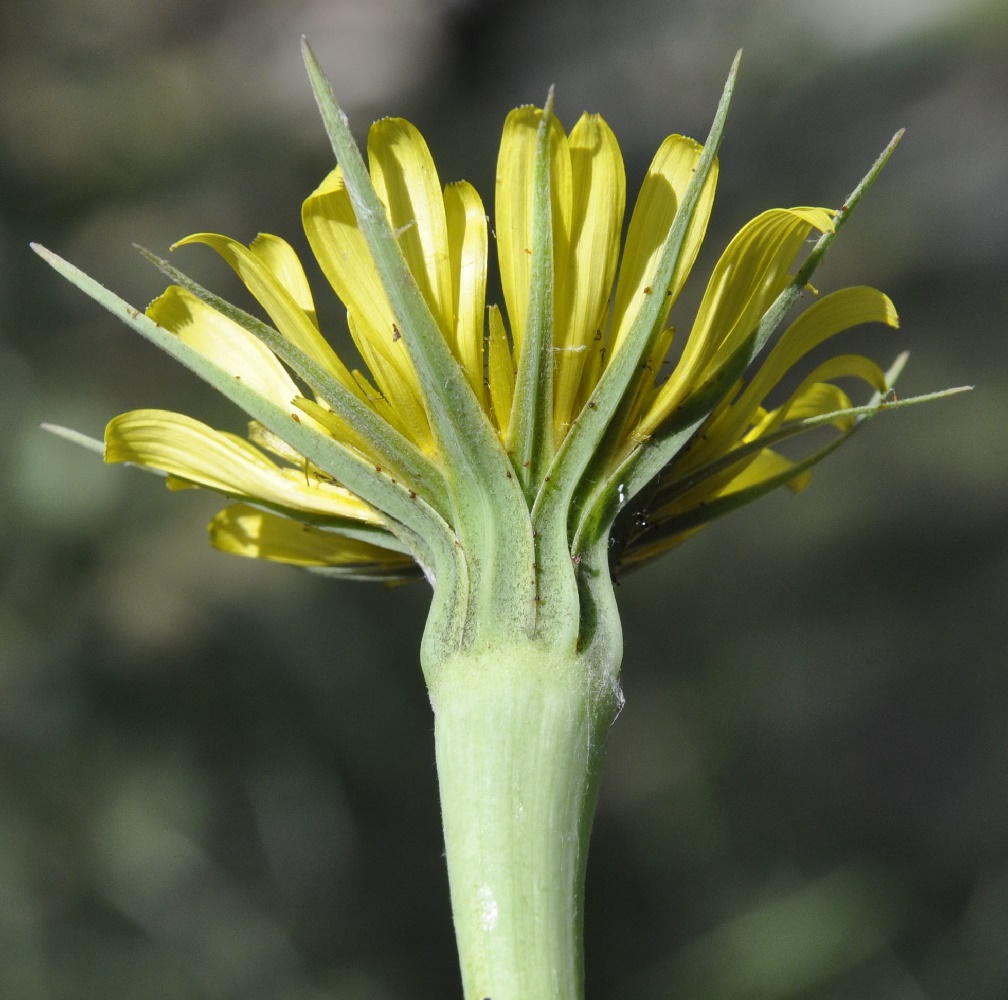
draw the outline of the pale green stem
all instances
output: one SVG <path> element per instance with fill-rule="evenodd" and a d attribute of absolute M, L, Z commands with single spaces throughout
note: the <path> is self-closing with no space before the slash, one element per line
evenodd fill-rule
<path fill-rule="evenodd" d="M 456 656 L 439 666 L 429 678 L 435 717 L 435 738 L 451 898 L 466 1000 L 577 1000 L 583 997 L 582 917 L 585 862 L 607 732 L 618 701 L 617 663 L 592 664 L 583 657 L 524 641 L 510 646 Z"/>

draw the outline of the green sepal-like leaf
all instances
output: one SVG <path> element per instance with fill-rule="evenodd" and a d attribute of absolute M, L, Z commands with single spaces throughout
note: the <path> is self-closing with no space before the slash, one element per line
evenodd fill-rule
<path fill-rule="evenodd" d="M 102 456 L 104 452 L 104 444 L 102 440 L 94 438 L 67 427 L 44 422 L 40 425 L 42 429 L 54 435 Z"/>
<path fill-rule="evenodd" d="M 449 348 L 407 264 L 344 116 L 306 39 L 302 40 L 302 50 L 314 93 L 361 230 L 401 332 L 420 385 L 453 506 L 455 528 L 468 555 L 472 573 L 465 639 L 466 644 L 531 634 L 534 627 L 534 548 L 526 501 L 496 433 Z"/>
<path fill-rule="evenodd" d="M 553 433 L 554 260 L 550 173 L 550 135 L 552 126 L 553 91 L 551 87 L 538 127 L 534 170 L 533 221 L 528 307 L 507 438 L 508 451 L 529 505 L 533 502 L 552 455 Z"/>
<path fill-rule="evenodd" d="M 582 495 L 591 496 L 591 468 L 599 467 L 608 460 L 603 443 L 609 428 L 639 376 L 640 366 L 658 333 L 665 295 L 653 294 L 648 297 L 624 342 L 606 367 L 597 385 L 564 439 L 540 488 L 533 509 L 533 523 L 540 540 L 539 563 L 554 573 L 568 574 L 567 563 L 573 551 L 582 555 L 596 539 L 596 535 L 581 548 L 572 544 L 568 531 L 578 524 Z M 713 167 L 724 129 L 741 58 L 739 52 L 734 60 L 707 140 L 662 249 L 654 280 L 655 289 L 666 289 L 672 280 L 703 188 Z M 552 581 L 542 580 L 553 589 L 557 589 Z M 557 624 L 566 619 L 556 616 Z M 544 622 L 537 629 L 543 634 Z M 589 483 L 583 482 L 587 470 Z"/>
<path fill-rule="evenodd" d="M 163 328 L 89 276 L 44 247 L 32 243 L 32 248 L 65 278 L 123 322 L 177 360 L 316 465 L 362 499 L 389 516 L 396 532 L 436 586 L 432 614 L 440 612 L 439 627 L 431 633 L 431 642 L 451 648 L 461 643 L 460 610 L 466 608 L 468 580 L 465 565 L 457 550 L 454 534 L 441 517 L 419 496 L 411 497 L 409 489 L 376 470 L 373 465 L 335 440 L 314 431 L 287 412 L 254 391 L 172 333 Z"/>
<path fill-rule="evenodd" d="M 443 476 L 439 468 L 414 445 L 316 361 L 273 328 L 206 289 L 166 261 L 142 247 L 136 248 L 169 278 L 257 338 L 309 385 L 333 411 L 354 427 L 355 431 L 368 443 L 381 467 L 425 499 L 443 518 L 448 519 L 450 506 Z"/>
<path fill-rule="evenodd" d="M 622 706 L 622 695 L 618 689 L 618 668 L 622 661 L 623 643 L 620 614 L 616 601 L 610 569 L 607 540 L 603 539 L 577 556 L 578 562 L 579 615 L 578 650 L 589 662 L 614 665 L 615 670 L 608 679 L 617 693 L 617 705 Z"/>
<path fill-rule="evenodd" d="M 875 181 L 885 166 L 904 135 L 904 129 L 900 129 L 892 138 L 867 173 L 849 195 L 834 217 L 832 230 L 822 235 L 817 242 L 796 275 L 792 286 L 797 286 L 798 295 L 805 288 L 838 234 L 863 196 Z M 783 317 L 784 309 L 770 330 L 774 329 Z M 763 347 L 761 342 L 757 350 Z"/>

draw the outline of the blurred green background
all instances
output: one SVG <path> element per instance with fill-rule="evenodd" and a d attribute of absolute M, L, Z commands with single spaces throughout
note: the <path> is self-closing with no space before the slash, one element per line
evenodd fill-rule
<path fill-rule="evenodd" d="M 332 161 L 299 58 L 298 35 L 308 33 L 361 138 L 373 117 L 402 114 L 424 131 L 444 179 L 469 178 L 490 205 L 499 129 L 508 110 L 557 88 L 557 110 L 569 128 L 583 108 L 603 113 L 622 143 L 632 193 L 666 133 L 704 135 L 735 48 L 746 48 L 742 75 L 722 154 L 722 180 L 694 297 L 724 242 L 753 214 L 778 204 L 838 204 L 899 126 L 907 138 L 816 277 L 820 290 L 871 282 L 891 293 L 903 328 L 856 330 L 843 344 L 887 362 L 904 347 L 912 352 L 901 395 L 970 382 L 975 393 L 876 421 L 820 469 L 804 496 L 776 495 L 711 528 L 623 584 L 626 707 L 614 728 L 589 867 L 587 925 L 589 998 L 1003 998 L 1008 996 L 1008 430 L 1008 295 L 1008 8 L 999 0 L 656 0 L 511 4 L 476 0 L 2 0 L 0 25 L 0 996 L 14 1000 L 208 1000 L 441 998 L 459 995 L 437 807 L 431 719 L 416 657 L 428 591 L 336 583 L 211 552 L 203 528 L 218 504 L 209 494 L 168 495 L 157 479 L 110 467 L 37 429 L 47 419 L 99 436 L 108 417 L 135 406 L 169 406 L 237 430 L 242 417 L 55 276 L 28 249 L 29 239 L 46 243 L 142 307 L 164 284 L 130 247 L 134 240 L 159 252 L 188 232 L 279 233 L 306 251 L 298 209 Z M 209 252 L 186 250 L 182 267 L 230 295 L 241 294 Z M 322 310 L 338 344 L 346 342 L 333 300 Z"/>

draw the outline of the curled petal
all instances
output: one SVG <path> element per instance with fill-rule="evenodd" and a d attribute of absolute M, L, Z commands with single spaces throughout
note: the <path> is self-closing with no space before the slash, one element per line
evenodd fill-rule
<path fill-rule="evenodd" d="M 803 356 L 829 338 L 852 326 L 873 322 L 896 326 L 898 321 L 894 307 L 888 297 L 875 289 L 864 287 L 849 287 L 825 296 L 800 315 L 784 333 L 739 397 L 709 428 L 706 439 L 693 457 L 697 461 L 720 448 L 730 447 L 756 419 L 756 413 L 770 391 Z M 832 362 L 831 375 L 820 369 L 809 378 L 814 382 L 851 375 L 863 378 L 881 392 L 886 392 L 885 378 L 878 366 L 861 357 L 838 365 Z M 787 410 L 783 408 L 778 414 L 777 424 Z"/>
<path fill-rule="evenodd" d="M 155 470 L 211 490 L 296 512 L 325 518 L 346 519 L 372 525 L 383 525 L 384 521 L 373 509 L 344 488 L 311 476 L 308 469 L 281 468 L 249 442 L 234 435 L 216 430 L 190 417 L 167 410 L 134 410 L 114 418 L 105 429 L 105 459 L 109 462 L 125 462 Z"/>
<path fill-rule="evenodd" d="M 853 404 L 846 392 L 832 382 L 813 381 L 803 385 L 788 400 L 783 406 L 767 413 L 762 421 L 747 435 L 745 440 L 752 440 L 775 429 L 784 419 L 797 420 L 833 413 L 851 408 Z M 839 429 L 848 430 L 853 426 L 854 418 L 844 418 Z"/>
<path fill-rule="evenodd" d="M 890 299 L 878 290 L 867 287 L 849 287 L 830 294 L 817 301 L 800 315 L 783 334 L 747 387 L 739 404 L 740 409 L 752 411 L 791 367 L 807 353 L 829 338 L 851 327 L 867 323 L 884 323 L 892 327 L 898 326 L 898 317 Z"/>
<path fill-rule="evenodd" d="M 255 391 L 285 408 L 300 391 L 276 357 L 255 337 L 187 291 L 177 286 L 170 286 L 163 294 L 152 302 L 146 312 L 150 318 Z"/>
<path fill-rule="evenodd" d="M 807 487 L 811 480 L 812 474 L 810 469 L 798 470 L 798 463 L 770 449 L 765 449 L 756 455 L 755 460 L 747 464 L 744 470 L 730 480 L 726 486 L 718 492 L 717 496 L 726 497 L 734 493 L 760 486 L 786 476 L 792 469 L 796 475 L 787 479 L 786 484 L 795 492 L 799 492 Z"/>
<path fill-rule="evenodd" d="M 235 240 L 216 234 L 200 233 L 179 241 L 175 246 L 200 243 L 210 246 L 231 266 L 267 312 L 283 336 L 315 361 L 346 387 L 359 394 L 354 380 L 335 352 L 319 331 L 313 302 L 303 270 L 292 248 L 279 238 L 261 234 L 249 249 Z"/>
<path fill-rule="evenodd" d="M 861 355 L 840 355 L 828 360 L 815 368 L 802 382 L 784 404 L 766 414 L 748 435 L 747 439 L 772 432 L 785 421 L 796 421 L 810 417 L 828 414 L 849 408 L 852 404 L 848 396 L 828 380 L 843 378 L 857 378 L 867 383 L 882 397 L 890 388 L 884 371 L 873 361 Z M 837 426 L 844 431 L 852 429 L 856 422 L 854 417 L 848 416 L 838 420 Z"/>
<path fill-rule="evenodd" d="M 812 229 L 827 231 L 832 227 L 830 211 L 818 208 L 772 209 L 753 219 L 734 237 L 715 267 L 682 354 L 673 373 L 660 390 L 652 408 L 637 428 L 637 437 L 648 436 L 669 416 L 694 387 L 731 355 L 755 329 L 760 319 L 788 281 L 788 271 Z"/>
<path fill-rule="evenodd" d="M 281 238 L 270 234 L 260 233 L 250 245 L 249 249 L 263 264 L 309 318 L 313 325 L 318 328 L 317 316 L 310 286 L 299 258 L 291 245 Z"/>

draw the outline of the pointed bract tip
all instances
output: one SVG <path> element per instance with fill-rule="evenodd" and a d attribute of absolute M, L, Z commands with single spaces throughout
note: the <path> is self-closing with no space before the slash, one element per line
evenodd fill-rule
<path fill-rule="evenodd" d="M 32 241 L 29 245 L 31 250 L 41 258 L 52 266 L 56 267 L 58 262 L 62 262 L 61 258 L 42 244 Z"/>
<path fill-rule="evenodd" d="M 301 42 L 301 46 L 303 61 L 311 76 L 324 77 L 317 58 L 310 44 L 306 35 L 302 35 Z"/>
<path fill-rule="evenodd" d="M 886 384 L 891 387 L 895 384 L 903 370 L 908 360 L 910 355 L 909 351 L 903 351 L 898 355 L 889 369 L 885 372 Z"/>
<path fill-rule="evenodd" d="M 105 447 L 104 442 L 67 427 L 46 422 L 40 423 L 40 429 L 86 449 L 100 455 L 104 455 Z"/>
<path fill-rule="evenodd" d="M 548 120 L 552 118 L 554 110 L 555 85 L 551 84 L 548 90 L 547 96 L 543 106 L 543 114 L 544 120 Z"/>

